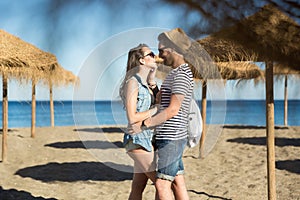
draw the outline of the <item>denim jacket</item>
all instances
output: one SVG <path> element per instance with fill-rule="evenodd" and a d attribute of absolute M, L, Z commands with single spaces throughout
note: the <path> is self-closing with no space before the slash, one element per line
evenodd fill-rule
<path fill-rule="evenodd" d="M 153 131 L 149 129 L 146 129 L 139 133 L 132 135 L 126 133 L 124 134 L 123 143 L 125 146 L 128 142 L 128 141 L 132 139 L 133 143 L 141 146 L 151 153 L 152 149 L 152 143 Z M 137 79 L 138 83 L 138 90 L 137 105 L 137 109 L 136 107 L 137 112 L 141 112 L 149 110 L 149 109 L 151 105 L 151 95 L 149 91 L 147 86 L 142 83 L 140 78 L 136 73 L 133 77 Z"/>

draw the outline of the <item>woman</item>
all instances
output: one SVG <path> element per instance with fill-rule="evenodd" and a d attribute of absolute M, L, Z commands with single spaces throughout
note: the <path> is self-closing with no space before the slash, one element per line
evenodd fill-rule
<path fill-rule="evenodd" d="M 134 127 L 140 127 L 142 121 L 152 116 L 157 112 L 157 108 L 154 106 L 155 102 L 155 96 L 158 90 L 158 89 L 154 80 L 156 72 L 157 66 L 155 62 L 155 55 L 146 44 L 141 44 L 130 50 L 128 54 L 127 68 L 127 72 L 120 89 L 120 94 L 126 111 L 128 122 L 128 130 L 133 128 L 133 125 L 139 125 Z M 154 156 L 152 144 L 153 131 L 149 129 L 137 130 L 137 134 L 128 134 L 127 130 L 124 135 L 124 145 L 128 154 L 134 161 L 134 174 L 129 199 L 142 199 L 142 194 L 146 186 L 148 179 L 150 179 L 154 184 L 155 180 L 155 169 Z"/>

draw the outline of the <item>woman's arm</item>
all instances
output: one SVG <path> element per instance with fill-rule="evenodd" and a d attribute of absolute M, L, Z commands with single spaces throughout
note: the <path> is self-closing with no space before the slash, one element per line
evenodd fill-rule
<path fill-rule="evenodd" d="M 133 79 L 131 79 L 127 82 L 126 93 L 126 112 L 129 124 L 134 124 L 142 121 L 152 116 L 156 113 L 157 109 L 156 107 L 146 111 L 142 112 L 137 112 L 136 109 L 138 93 L 138 84 L 137 80 Z"/>

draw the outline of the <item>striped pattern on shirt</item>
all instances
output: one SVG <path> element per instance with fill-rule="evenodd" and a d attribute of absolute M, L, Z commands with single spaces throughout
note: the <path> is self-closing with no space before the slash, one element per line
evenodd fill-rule
<path fill-rule="evenodd" d="M 191 70 L 187 64 L 183 64 L 176 68 L 171 71 L 166 78 L 163 83 L 161 87 L 161 106 L 160 111 L 168 107 L 170 102 L 171 96 L 173 94 L 181 94 L 185 96 L 178 114 L 170 119 L 161 124 L 156 127 L 155 139 L 170 140 L 176 140 L 183 139 L 187 137 L 187 132 L 188 114 L 191 98 L 192 98 L 194 82 L 193 81 L 193 76 Z"/>

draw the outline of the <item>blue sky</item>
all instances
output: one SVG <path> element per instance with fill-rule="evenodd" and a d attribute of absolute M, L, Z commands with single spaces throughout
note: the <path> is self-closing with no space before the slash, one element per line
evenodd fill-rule
<path fill-rule="evenodd" d="M 72 4 L 54 12 L 50 7 L 51 0 L 33 0 L 29 1 L 13 0 L 1 0 L 0 5 L 0 28 L 44 50 L 55 54 L 60 64 L 66 69 L 79 76 L 81 80 L 80 86 L 76 88 L 66 87 L 54 88 L 54 100 L 61 100 L 84 99 L 91 100 L 110 99 L 115 97 L 117 85 L 125 71 L 126 59 L 126 54 L 129 49 L 139 43 L 148 43 L 156 52 L 156 35 L 161 31 L 171 29 L 180 26 L 178 18 L 183 14 L 182 9 L 154 1 L 104 1 L 100 4 L 93 1 L 72 1 Z M 237 85 L 235 81 L 227 81 L 224 88 L 210 87 L 208 97 L 212 99 L 222 98 L 231 99 L 265 99 L 265 87 L 263 82 L 256 85 L 251 81 Z M 31 86 L 9 81 L 9 100 L 31 100 Z M 288 85 L 288 99 L 300 99 L 300 93 L 297 86 L 300 82 L 297 78 L 289 78 Z M 283 99 L 283 79 L 276 80 L 274 87 L 274 99 Z M 36 95 L 37 100 L 49 100 L 48 87 L 38 85 Z M 216 91 L 224 89 L 224 94 L 219 98 Z M 120 2 L 111 6 L 108 2 Z M 134 32 L 137 34 L 131 37 L 137 40 L 129 39 Z M 116 39 L 119 43 L 114 43 Z"/>

